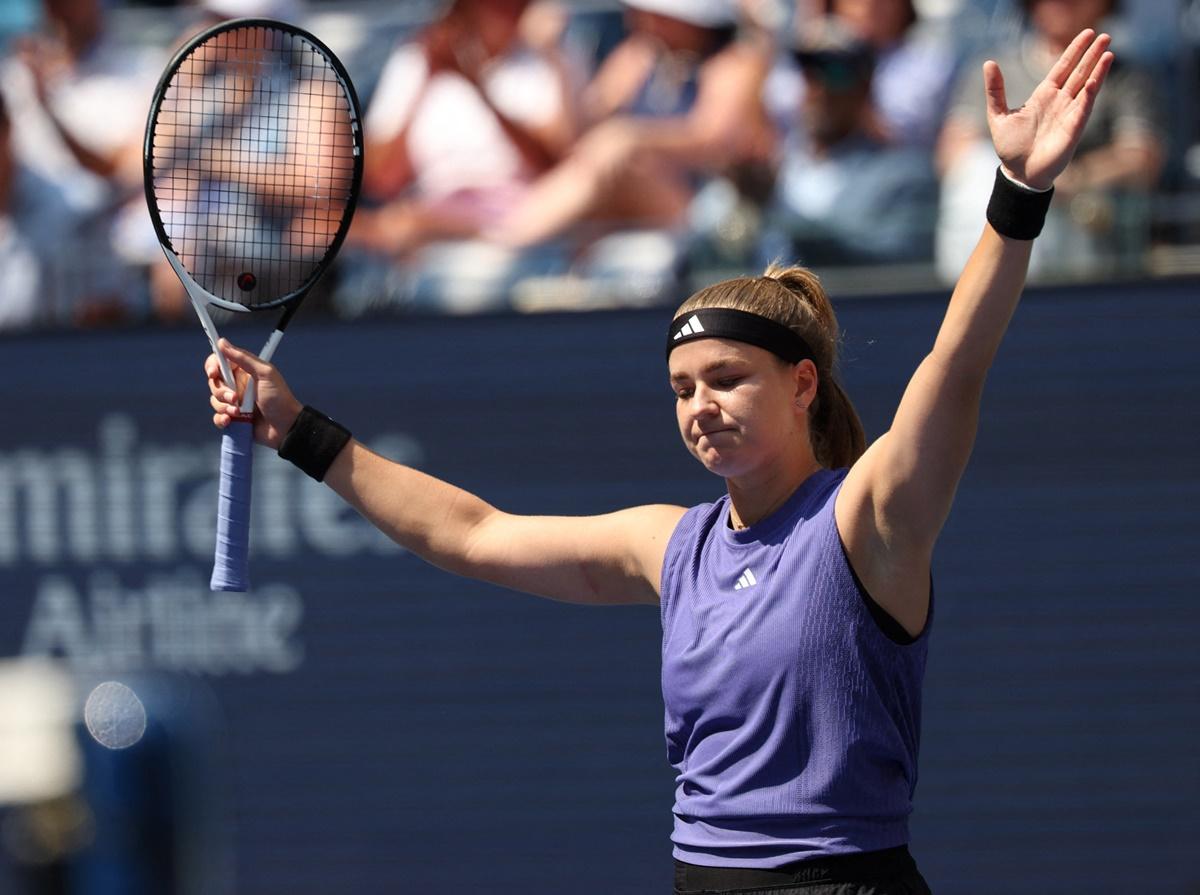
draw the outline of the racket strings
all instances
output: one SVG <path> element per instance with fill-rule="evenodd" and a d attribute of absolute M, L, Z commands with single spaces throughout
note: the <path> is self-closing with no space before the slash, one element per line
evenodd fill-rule
<path fill-rule="evenodd" d="M 163 226 L 180 261 L 200 286 L 218 297 L 253 307 L 277 300 L 298 290 L 319 269 L 352 205 L 357 158 L 354 112 L 341 78 L 320 50 L 300 36 L 261 25 L 221 31 L 197 47 L 183 60 L 167 86 L 152 128 L 154 198 Z"/>

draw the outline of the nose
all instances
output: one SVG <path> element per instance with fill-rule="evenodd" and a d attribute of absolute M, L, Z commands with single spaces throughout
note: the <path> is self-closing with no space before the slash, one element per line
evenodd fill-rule
<path fill-rule="evenodd" d="M 697 419 L 719 413 L 719 407 L 712 391 L 702 384 L 697 384 L 688 403 L 690 415 Z"/>

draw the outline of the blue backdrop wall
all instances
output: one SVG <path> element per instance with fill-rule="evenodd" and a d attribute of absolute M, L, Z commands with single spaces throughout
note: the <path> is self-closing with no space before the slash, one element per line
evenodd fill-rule
<path fill-rule="evenodd" d="M 116 677 L 141 689 L 160 751 L 171 758 L 158 784 L 136 770 L 137 752 L 87 758 L 100 835 L 90 846 L 116 860 L 129 846 L 104 833 L 134 810 L 128 791 L 96 788 L 98 777 L 156 791 L 169 816 L 188 892 L 451 892 L 464 879 L 491 893 L 669 892 L 671 778 L 661 734 L 658 616 L 653 608 L 597 609 L 554 604 L 445 575 L 392 546 L 320 486 L 263 451 L 256 458 L 253 591 L 245 596 L 209 594 L 216 446 L 199 367 L 206 348 L 197 327 L 173 332 L 41 335 L 0 340 L 0 402 L 9 416 L 0 441 L 0 656 L 55 654 L 82 682 Z M 938 608 L 929 668 L 913 850 L 936 892 L 1200 892 L 1195 847 L 1200 826 L 1200 565 L 1198 561 L 1200 310 L 1195 282 L 1029 292 L 989 381 L 977 449 L 936 555 Z M 374 447 L 518 512 L 585 514 L 642 502 L 698 503 L 722 490 L 679 446 L 661 355 L 663 310 L 552 316 L 393 320 L 346 326 L 300 318 L 278 358 L 301 397 L 343 420 Z M 844 377 L 872 436 L 883 431 L 908 377 L 935 334 L 945 295 L 843 301 Z M 252 328 L 229 331 L 255 348 L 264 334 Z"/>

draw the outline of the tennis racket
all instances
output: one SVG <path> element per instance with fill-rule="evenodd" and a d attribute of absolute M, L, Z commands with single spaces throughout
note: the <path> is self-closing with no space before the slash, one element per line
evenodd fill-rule
<path fill-rule="evenodd" d="M 360 188 L 363 161 L 359 103 L 348 75 L 336 56 L 314 36 L 290 24 L 267 19 L 241 19 L 224 22 L 195 36 L 171 59 L 153 95 L 144 142 L 144 181 L 150 216 L 167 259 L 184 286 L 217 358 L 227 385 L 237 390 L 230 366 L 217 347 L 218 336 L 209 307 L 239 312 L 279 309 L 281 316 L 259 355 L 269 361 L 297 307 L 332 262 L 350 224 Z M 222 435 L 215 561 L 211 581 L 212 590 L 247 590 L 254 390 L 250 381 L 240 405 L 241 414 Z"/>

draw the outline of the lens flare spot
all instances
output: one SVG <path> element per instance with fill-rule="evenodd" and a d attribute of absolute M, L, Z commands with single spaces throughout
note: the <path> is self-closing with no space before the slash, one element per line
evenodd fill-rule
<path fill-rule="evenodd" d="M 140 741 L 146 730 L 147 718 L 144 706 L 134 691 L 125 685 L 114 681 L 109 681 L 100 684 L 92 690 L 86 700 L 84 708 L 84 720 L 89 733 L 99 744 L 114 750 L 127 748 Z"/>

